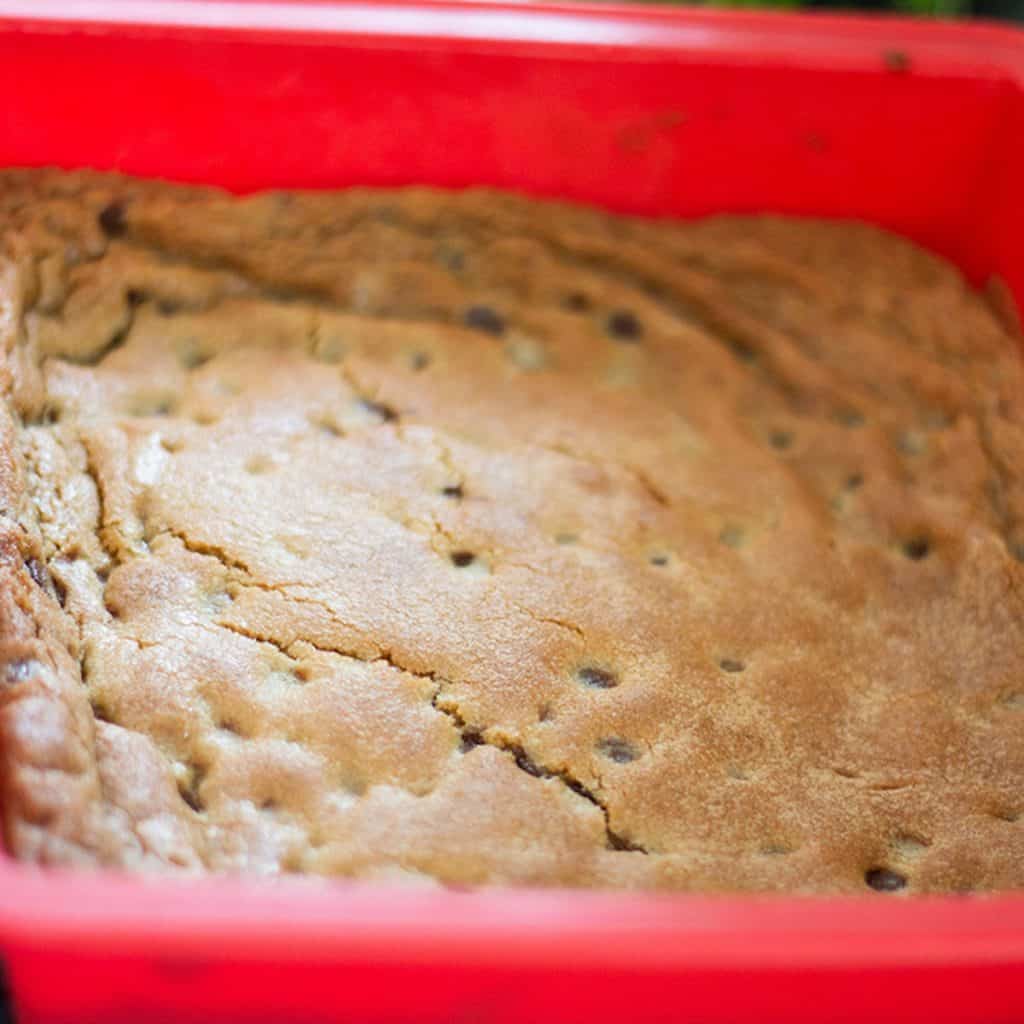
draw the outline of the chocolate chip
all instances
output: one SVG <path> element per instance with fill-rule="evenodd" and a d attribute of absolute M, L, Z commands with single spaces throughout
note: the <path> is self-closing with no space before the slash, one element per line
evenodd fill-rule
<path fill-rule="evenodd" d="M 928 448 L 928 439 L 919 431 L 911 429 L 904 432 L 897 438 L 896 443 L 898 449 L 905 454 L 913 456 L 922 454 Z"/>
<path fill-rule="evenodd" d="M 639 754 L 635 747 L 625 739 L 614 737 L 600 740 L 596 747 L 598 753 L 617 763 L 623 764 L 632 762 L 638 758 Z"/>
<path fill-rule="evenodd" d="M 26 567 L 33 581 L 40 587 L 48 590 L 50 582 L 50 575 L 45 565 L 34 557 L 29 557 L 25 562 Z"/>
<path fill-rule="evenodd" d="M 133 288 L 129 288 L 126 293 L 126 300 L 130 306 L 135 307 L 139 305 L 144 301 L 146 297 L 144 292 L 138 289 Z"/>
<path fill-rule="evenodd" d="M 931 547 L 929 542 L 926 538 L 917 537 L 906 541 L 903 545 L 903 552 L 906 557 L 912 560 L 917 561 L 923 560 L 930 553 Z"/>
<path fill-rule="evenodd" d="M 464 550 L 457 550 L 450 553 L 450 559 L 453 565 L 459 568 L 464 568 L 473 564 L 476 558 L 472 552 Z"/>
<path fill-rule="evenodd" d="M 166 416 L 171 414 L 177 406 L 177 400 L 171 397 L 164 396 L 153 402 L 150 409 L 150 414 L 156 416 Z"/>
<path fill-rule="evenodd" d="M 398 419 L 398 413 L 391 407 L 383 403 L 368 399 L 360 399 L 359 405 L 366 411 L 379 417 L 384 422 L 390 422 Z"/>
<path fill-rule="evenodd" d="M 731 658 L 724 658 L 719 661 L 719 666 L 722 671 L 729 673 L 738 673 L 744 671 L 745 667 L 745 663 L 737 659 Z"/>
<path fill-rule="evenodd" d="M 591 305 L 589 297 L 585 293 L 578 291 L 569 292 L 564 298 L 563 303 L 564 308 L 573 312 L 584 312 L 588 310 Z"/>
<path fill-rule="evenodd" d="M 724 339 L 731 352 L 741 361 L 745 363 L 752 364 L 756 363 L 759 357 L 757 351 L 753 348 L 744 340 L 734 336 L 726 336 Z"/>
<path fill-rule="evenodd" d="M 98 215 L 98 223 L 103 232 L 112 238 L 122 235 L 126 229 L 125 208 L 123 203 L 119 201 L 113 201 L 103 208 Z"/>
<path fill-rule="evenodd" d="M 863 475 L 859 473 L 855 473 L 846 478 L 845 484 L 846 490 L 857 490 L 863 485 L 864 481 Z"/>
<path fill-rule="evenodd" d="M 441 244 L 436 251 L 436 257 L 439 263 L 451 271 L 456 273 L 462 271 L 465 267 L 465 258 L 462 250 L 447 244 Z"/>
<path fill-rule="evenodd" d="M 719 532 L 719 541 L 726 546 L 733 548 L 738 548 L 742 545 L 744 538 L 744 532 L 741 527 L 734 525 L 727 525 Z"/>
<path fill-rule="evenodd" d="M 865 421 L 863 414 L 856 410 L 847 408 L 839 411 L 836 417 L 838 422 L 843 426 L 849 428 L 854 428 L 862 426 Z"/>
<path fill-rule="evenodd" d="M 905 888 L 908 880 L 902 875 L 892 869 L 881 867 L 875 867 L 868 870 L 865 874 L 865 882 L 872 889 L 879 892 L 894 892 Z"/>
<path fill-rule="evenodd" d="M 770 435 L 769 439 L 771 446 L 777 450 L 786 450 L 790 448 L 793 441 L 793 437 L 792 433 L 782 430 L 775 430 Z"/>
<path fill-rule="evenodd" d="M 627 310 L 615 310 L 609 316 L 607 322 L 607 331 L 614 338 L 618 340 L 631 343 L 637 341 L 643 333 L 640 322 L 634 314 Z"/>
<path fill-rule="evenodd" d="M 441 494 L 445 497 L 455 500 L 461 500 L 464 496 L 464 492 L 461 485 L 450 485 L 443 488 L 442 487 Z"/>
<path fill-rule="evenodd" d="M 669 565 L 669 556 L 659 553 L 650 556 L 649 560 L 650 564 L 659 567 L 663 567 Z"/>
<path fill-rule="evenodd" d="M 619 685 L 619 678 L 612 672 L 592 666 L 587 666 L 579 669 L 577 673 L 577 679 L 585 686 L 596 689 L 610 689 Z"/>
<path fill-rule="evenodd" d="M 466 326 L 496 336 L 500 336 L 504 333 L 505 325 L 503 318 L 491 307 L 484 305 L 473 305 L 465 311 L 463 319 Z"/>

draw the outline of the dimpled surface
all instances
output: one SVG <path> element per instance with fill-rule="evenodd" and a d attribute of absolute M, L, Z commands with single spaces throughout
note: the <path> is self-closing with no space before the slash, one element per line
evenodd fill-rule
<path fill-rule="evenodd" d="M 690 224 L 648 222 L 486 191 L 367 191 L 246 197 L 96 175 L 11 171 L 0 179 L 2 386 L 0 437 L 0 751 L 5 839 L 15 856 L 35 862 L 198 872 L 305 873 L 397 881 L 897 893 L 1017 887 L 1024 883 L 1024 415 L 1024 381 L 1012 336 L 952 269 L 907 243 L 865 226 L 767 218 L 721 218 Z"/>

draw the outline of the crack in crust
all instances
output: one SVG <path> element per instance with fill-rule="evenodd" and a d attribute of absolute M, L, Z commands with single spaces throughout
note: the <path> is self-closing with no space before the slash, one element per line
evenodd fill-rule
<path fill-rule="evenodd" d="M 603 817 L 607 845 L 610 850 L 649 853 L 647 849 L 623 836 L 612 828 L 609 810 L 595 792 L 586 786 L 564 768 L 553 768 L 537 763 L 521 745 L 489 737 L 486 731 L 468 725 L 455 703 L 444 703 L 443 687 L 436 693 L 432 703 L 435 708 L 453 721 L 459 731 L 464 748 L 485 744 L 510 754 L 521 771 L 534 778 L 559 781 L 571 792 L 599 809 Z"/>

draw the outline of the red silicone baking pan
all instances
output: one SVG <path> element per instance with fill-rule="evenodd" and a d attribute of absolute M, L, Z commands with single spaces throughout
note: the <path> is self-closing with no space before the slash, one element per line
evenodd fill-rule
<path fill-rule="evenodd" d="M 432 3 L 68 2 L 0 2 L 0 165 L 90 166 L 247 189 L 422 182 L 451 186 L 485 183 L 594 202 L 625 211 L 689 216 L 721 211 L 770 211 L 863 218 L 903 232 L 958 262 L 972 280 L 1024 305 L 1024 32 L 995 26 L 635 8 Z M 400 890 L 333 882 L 208 880 L 191 882 L 38 871 L 0 863 L 0 953 L 15 1018 L 21 1023 L 203 1021 L 501 1022 L 784 1021 L 1024 1021 L 1024 894 L 917 899 L 865 892 L 863 899 L 751 898 L 581 892 Z"/>

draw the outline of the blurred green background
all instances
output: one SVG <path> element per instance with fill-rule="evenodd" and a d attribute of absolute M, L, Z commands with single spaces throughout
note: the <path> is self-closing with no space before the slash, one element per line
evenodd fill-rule
<path fill-rule="evenodd" d="M 1024 0 L 707 0 L 711 5 L 720 6 L 758 8 L 819 8 L 848 9 L 854 7 L 869 11 L 881 11 L 946 17 L 972 15 L 993 18 L 1024 20 Z"/>

